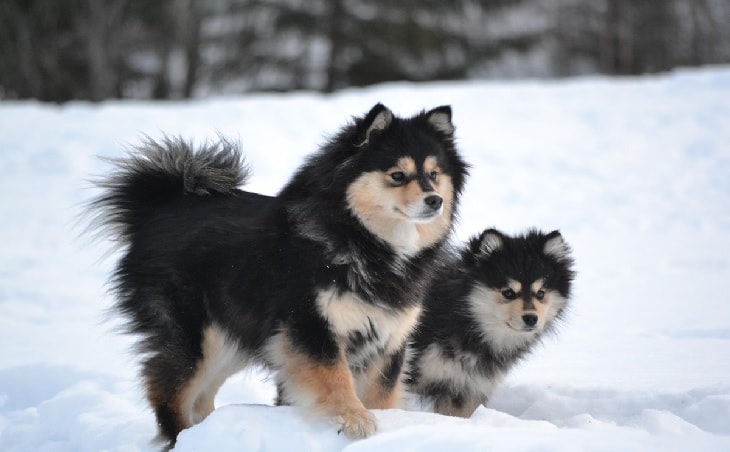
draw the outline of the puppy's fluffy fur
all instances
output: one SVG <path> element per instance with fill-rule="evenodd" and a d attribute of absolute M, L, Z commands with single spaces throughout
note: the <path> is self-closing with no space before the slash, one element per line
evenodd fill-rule
<path fill-rule="evenodd" d="M 570 248 L 557 230 L 547 234 L 534 230 L 522 235 L 512 237 L 490 228 L 471 240 L 452 263 L 444 268 L 433 281 L 426 299 L 421 323 L 414 334 L 407 378 L 408 389 L 419 398 L 418 405 L 442 414 L 467 417 L 481 404 L 485 403 L 505 374 L 535 346 L 545 334 L 553 330 L 563 314 L 569 299 L 574 272 Z"/>

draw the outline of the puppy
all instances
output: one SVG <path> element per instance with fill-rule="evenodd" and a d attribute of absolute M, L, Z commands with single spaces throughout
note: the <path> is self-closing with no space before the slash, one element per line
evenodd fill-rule
<path fill-rule="evenodd" d="M 554 330 L 568 303 L 574 274 L 571 250 L 557 230 L 547 234 L 534 230 L 513 238 L 492 228 L 471 239 L 454 260 L 443 268 L 433 280 L 427 295 L 420 324 L 413 336 L 406 381 L 410 392 L 415 395 L 420 405 L 446 415 L 469 417 L 480 404 L 486 403 L 492 392 L 511 368 L 531 351 L 544 335 Z"/>

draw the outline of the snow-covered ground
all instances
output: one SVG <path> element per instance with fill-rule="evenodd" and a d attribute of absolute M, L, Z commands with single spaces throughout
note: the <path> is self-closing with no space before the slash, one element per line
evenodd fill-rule
<path fill-rule="evenodd" d="M 380 432 L 368 439 L 351 443 L 328 426 L 302 417 L 291 407 L 270 407 L 274 390 L 258 370 L 232 377 L 218 396 L 217 409 L 205 422 L 182 433 L 176 450 L 557 450 L 730 450 L 730 68 L 714 68 L 647 78 L 608 79 L 594 78 L 560 82 L 397 84 L 343 92 L 330 97 L 306 93 L 252 96 L 179 103 L 110 102 L 101 104 L 73 103 L 62 107 L 26 102 L 0 102 L 0 451 L 152 450 L 155 422 L 136 383 L 135 362 L 127 350 L 133 339 L 115 334 L 116 321 L 104 312 L 112 304 L 103 287 L 114 256 L 104 257 L 105 245 L 78 237 L 83 228 L 77 220 L 81 205 L 93 194 L 86 180 L 109 169 L 97 156 L 117 156 L 143 135 L 180 134 L 202 140 L 221 134 L 240 138 L 256 173 L 248 188 L 273 195 L 302 160 L 352 115 L 363 113 L 380 100 L 401 115 L 443 104 L 452 104 L 460 149 L 473 168 L 463 201 L 456 239 L 461 240 L 491 225 L 513 233 L 531 226 L 560 230 L 575 250 L 578 274 L 571 312 L 556 339 L 551 339 L 511 375 L 490 403 L 467 420 L 395 410 L 377 412 Z"/>

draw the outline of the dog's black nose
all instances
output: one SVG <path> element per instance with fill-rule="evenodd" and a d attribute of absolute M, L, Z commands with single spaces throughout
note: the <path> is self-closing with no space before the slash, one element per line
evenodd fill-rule
<path fill-rule="evenodd" d="M 538 316 L 534 314 L 525 314 L 521 317 L 526 326 L 531 327 L 535 327 L 538 321 Z"/>
<path fill-rule="evenodd" d="M 425 198 L 424 201 L 428 207 L 429 206 L 432 210 L 437 210 L 442 206 L 443 200 L 440 196 L 434 195 L 432 195 Z"/>

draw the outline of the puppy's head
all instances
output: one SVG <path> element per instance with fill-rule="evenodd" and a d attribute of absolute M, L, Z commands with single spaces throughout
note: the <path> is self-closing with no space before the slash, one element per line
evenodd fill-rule
<path fill-rule="evenodd" d="M 499 335 L 503 339 L 515 336 L 514 340 L 518 342 L 520 335 L 530 337 L 551 327 L 553 321 L 561 315 L 569 298 L 574 275 L 571 250 L 557 230 L 547 234 L 533 230 L 524 235 L 510 237 L 492 228 L 470 241 L 465 257 L 468 270 L 476 282 L 470 297 L 470 307 L 485 330 L 493 336 Z"/>
<path fill-rule="evenodd" d="M 379 103 L 362 119 L 357 122 L 359 141 L 356 162 L 350 166 L 357 169 L 346 189 L 346 200 L 349 211 L 371 232 L 400 251 L 410 254 L 444 239 L 452 224 L 458 197 L 468 168 L 455 151 L 450 107 L 442 106 L 406 119 L 395 117 L 391 111 Z"/>

